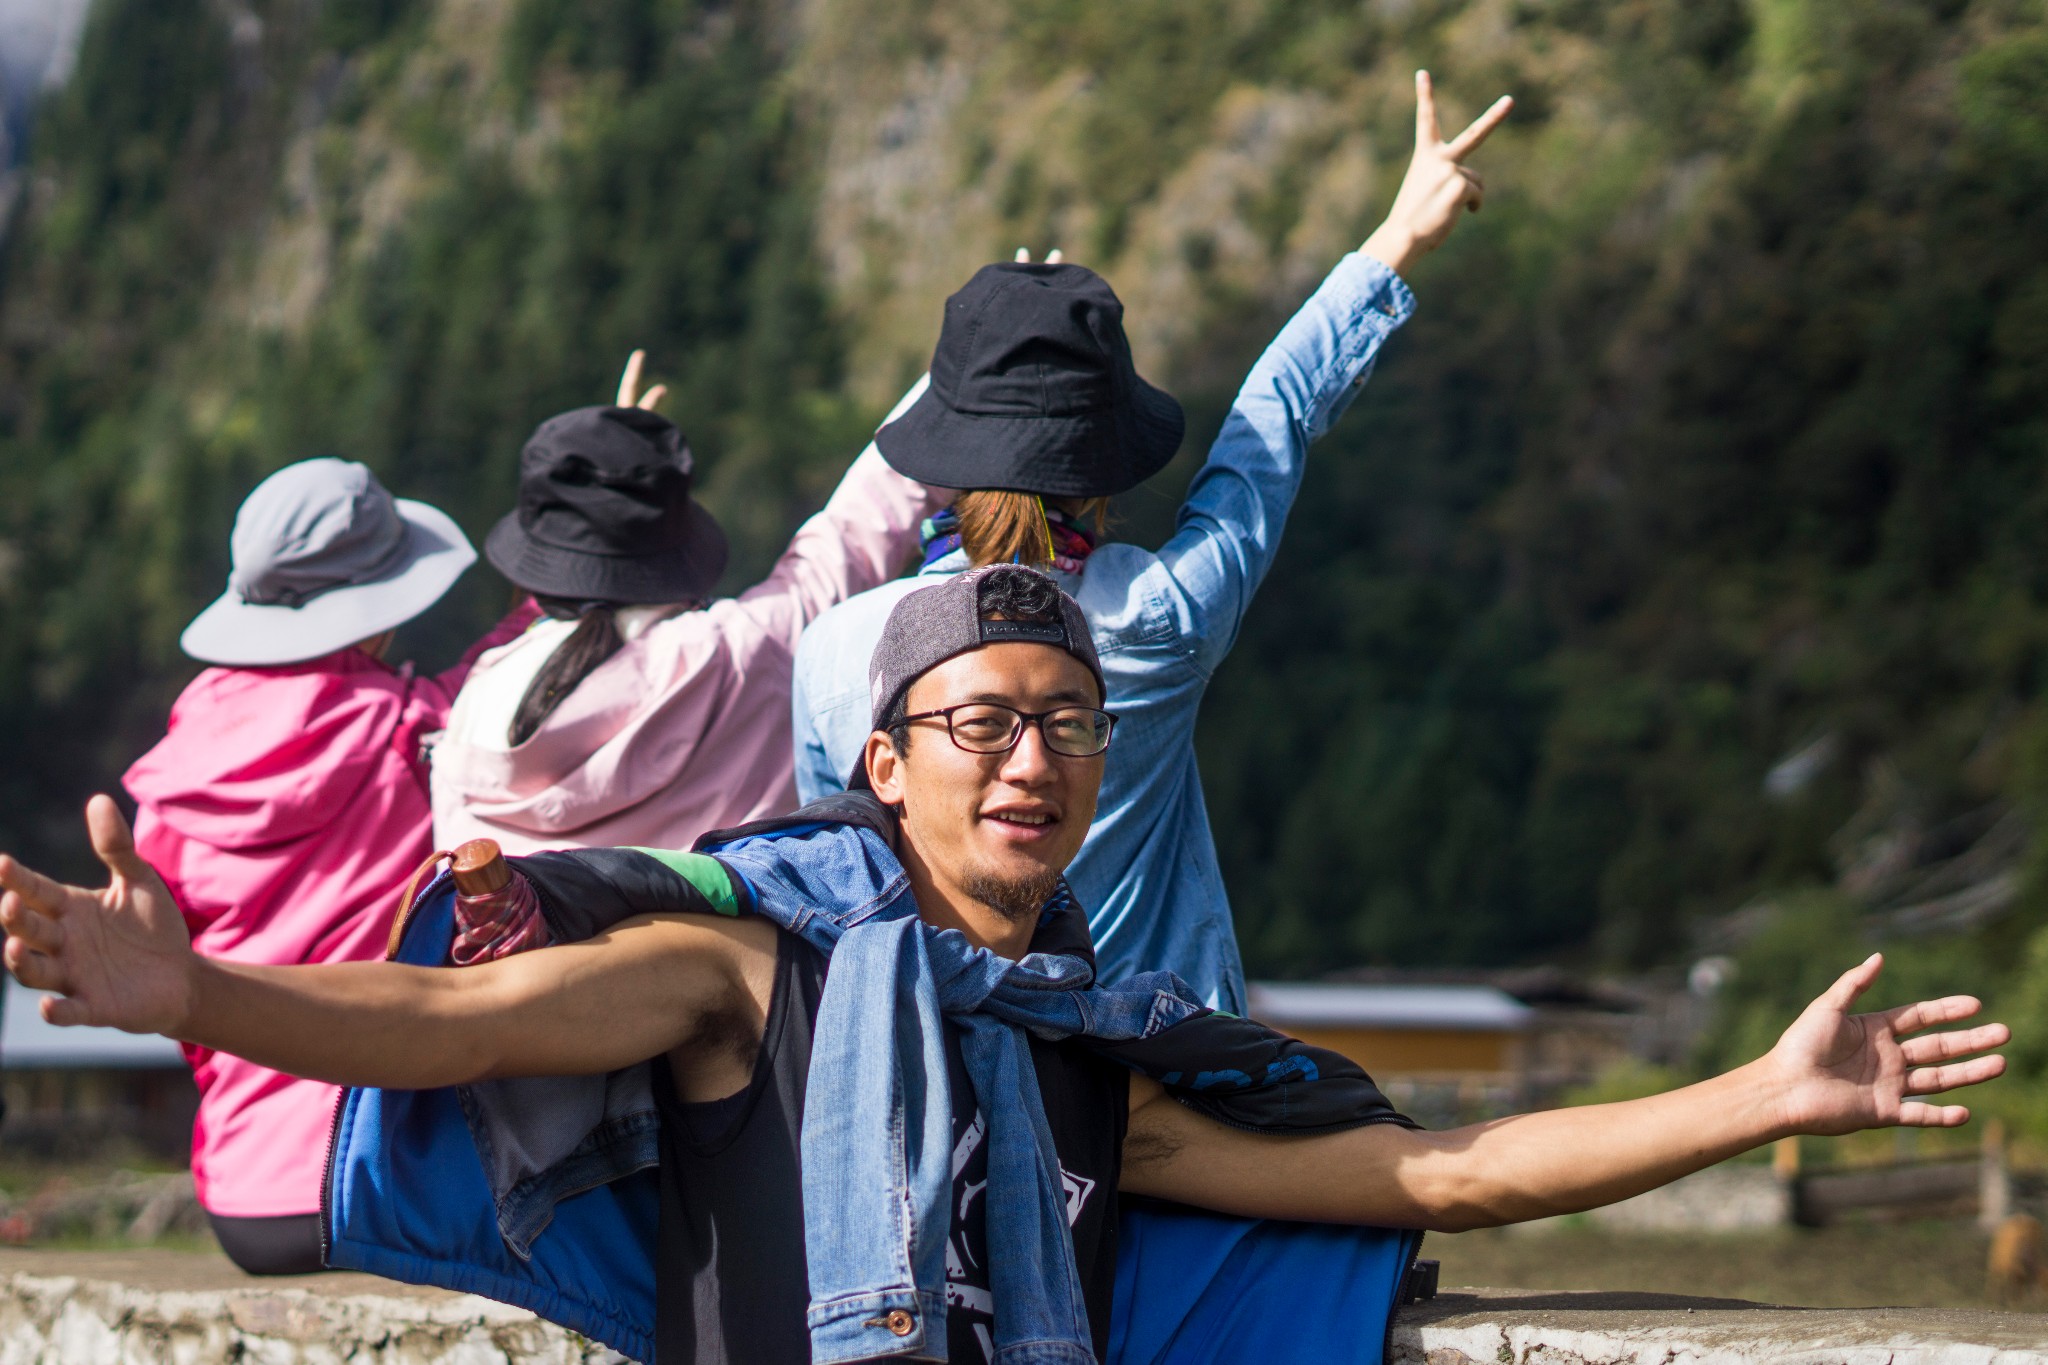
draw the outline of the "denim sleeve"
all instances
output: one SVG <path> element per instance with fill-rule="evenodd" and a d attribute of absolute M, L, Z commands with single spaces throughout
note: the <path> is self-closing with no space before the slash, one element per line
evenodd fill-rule
<path fill-rule="evenodd" d="M 792 680 L 792 715 L 795 775 L 800 805 L 843 788 L 843 775 L 833 773 L 826 743 L 810 695 L 809 674 L 816 665 L 811 658 L 821 647 L 817 636 L 808 630 L 797 651 Z"/>
<path fill-rule="evenodd" d="M 1349 406 L 1369 376 L 1381 344 L 1413 313 L 1413 295 L 1393 271 L 1373 258 L 1356 252 L 1345 257 L 1276 337 L 1247 376 L 1204 465 L 1193 480 L 1174 535 L 1158 555 L 1181 600 L 1183 646 L 1204 675 L 1214 671 L 1231 648 L 1252 596 L 1273 562 L 1286 516 L 1300 486 L 1307 449 Z"/>

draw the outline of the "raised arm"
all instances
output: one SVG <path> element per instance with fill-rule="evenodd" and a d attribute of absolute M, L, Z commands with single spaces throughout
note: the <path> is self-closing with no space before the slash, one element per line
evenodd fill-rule
<path fill-rule="evenodd" d="M 1927 1028 L 1972 1017 L 1979 1001 L 1962 995 L 1859 1016 L 1848 1010 L 1879 973 L 1882 960 L 1875 956 L 1850 971 L 1803 1012 L 1767 1056 L 1715 1079 L 1646 1099 L 1527 1114 L 1440 1132 L 1412 1131 L 1387 1124 L 1319 1137 L 1265 1136 L 1228 1129 L 1182 1107 L 1151 1082 L 1135 1081 L 1122 1189 L 1247 1216 L 1347 1222 L 1453 1231 L 1584 1210 L 1635 1195 L 1780 1137 L 1801 1134 L 1835 1135 L 1885 1125 L 1957 1127 L 1969 1111 L 1919 1098 L 1995 1078 L 2005 1067 L 2001 1055 L 1966 1057 L 2006 1043 L 2010 1034 L 2002 1023 L 1907 1038 Z"/>
<path fill-rule="evenodd" d="M 1508 114 L 1512 102 L 1504 96 L 1452 141 L 1440 137 L 1429 75 L 1417 72 L 1417 145 L 1386 220 L 1356 252 L 1346 257 L 1276 337 L 1248 375 L 1180 512 L 1177 531 L 1159 555 L 1179 589 L 1182 632 L 1204 672 L 1213 670 L 1229 651 L 1253 594 L 1273 562 L 1285 520 L 1300 486 L 1308 446 L 1342 416 L 1369 376 L 1381 345 L 1411 314 L 1415 302 L 1398 274 L 1446 239 L 1462 213 L 1479 209 L 1484 185 L 1464 161 Z"/>
<path fill-rule="evenodd" d="M 765 926 L 706 916 L 652 917 L 630 922 L 588 942 L 534 951 L 473 968 L 437 970 L 385 962 L 276 967 L 220 962 L 195 955 L 171 893 L 134 848 L 127 824 L 109 797 L 96 796 L 87 808 L 88 833 L 111 878 L 102 891 L 62 885 L 0 854 L 0 923 L 9 932 L 4 964 L 23 985 L 60 993 L 41 1007 L 49 1022 L 159 1033 L 226 1052 L 287 1073 L 352 1085 L 421 1089 L 499 1076 L 594 1074 L 638 1062 L 690 1041 L 706 1018 L 726 1013 L 742 983 L 743 943 Z"/>

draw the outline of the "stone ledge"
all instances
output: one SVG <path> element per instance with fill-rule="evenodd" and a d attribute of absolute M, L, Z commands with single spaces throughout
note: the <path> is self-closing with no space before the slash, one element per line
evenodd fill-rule
<path fill-rule="evenodd" d="M 336 1365 L 347 1360 L 383 1365 L 593 1365 L 620 1360 L 616 1354 L 524 1311 L 478 1297 L 402 1285 L 367 1275 L 329 1274 L 265 1281 L 243 1275 L 219 1256 L 144 1252 L 103 1254 L 12 1250 L 0 1256 L 0 1365 L 141 1365 L 146 1362 L 205 1365 L 235 1361 L 264 1365 Z"/>
<path fill-rule="evenodd" d="M 228 1361 L 280 1365 L 337 1365 L 345 1360 L 395 1365 L 594 1365 L 619 1359 L 601 1347 L 516 1309 L 476 1297 L 402 1285 L 369 1276 L 337 1273 L 264 1282 L 243 1275 L 218 1255 L 148 1251 L 96 1253 L 0 1250 L 0 1365 L 207 1365 Z M 2048 1317 L 1967 1310 L 1899 1309 L 1819 1310 L 1641 1293 L 1539 1293 L 1493 1290 L 1447 1290 L 1428 1303 L 1405 1309 L 1395 1327 L 1392 1365 L 2048 1365 Z"/>
<path fill-rule="evenodd" d="M 1777 1307 L 1738 1300 L 1697 1298 L 1645 1293 L 1446 1290 L 1432 1301 L 1404 1309 L 1395 1326 L 1392 1365 L 2048 1365 L 2048 1315 L 1912 1308 L 1812 1309 Z"/>

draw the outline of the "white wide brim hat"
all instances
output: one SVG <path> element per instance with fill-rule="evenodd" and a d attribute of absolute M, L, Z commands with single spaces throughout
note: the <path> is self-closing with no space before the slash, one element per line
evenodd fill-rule
<path fill-rule="evenodd" d="M 231 666 L 283 665 L 317 659 L 399 626 L 434 605 L 478 556 L 457 523 L 438 509 L 419 501 L 392 499 L 406 537 L 397 568 L 375 581 L 333 587 L 296 606 L 247 603 L 232 587 L 191 621 L 179 640 L 184 653 L 202 662 Z"/>

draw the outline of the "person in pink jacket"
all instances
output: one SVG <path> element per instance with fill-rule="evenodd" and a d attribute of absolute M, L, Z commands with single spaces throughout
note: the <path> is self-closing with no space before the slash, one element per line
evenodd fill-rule
<path fill-rule="evenodd" d="M 455 668 L 427 678 L 383 661 L 395 628 L 436 602 L 477 556 L 454 521 L 426 504 L 393 498 L 364 465 L 317 458 L 286 467 L 258 484 L 236 515 L 229 589 L 190 624 L 180 641 L 187 654 L 209 664 L 174 703 L 167 736 L 128 770 L 123 783 L 137 802 L 137 848 L 172 888 L 199 952 L 230 961 L 277 965 L 381 959 L 405 879 L 431 851 L 429 795 L 421 741 L 441 727 L 475 655 L 514 636 L 534 615 L 530 605 L 512 613 Z M 251 1273 L 299 1273 L 322 1268 L 318 1208 L 337 1087 L 286 1075 L 207 1048 L 185 1046 L 200 1094 L 191 1158 L 197 1193 L 228 1255 Z"/>
<path fill-rule="evenodd" d="M 435 837 L 442 850 L 485 836 L 515 854 L 551 848 L 627 845 L 686 848 L 702 833 L 785 812 L 796 807 L 790 703 L 794 651 L 805 625 L 828 607 L 898 575 L 918 547 L 920 522 L 951 498 L 892 471 L 872 444 L 855 461 L 824 508 L 803 524 L 765 579 L 735 597 L 710 600 L 728 553 L 719 524 L 691 497 L 692 457 L 681 432 L 651 409 L 659 390 L 635 402 L 640 356 L 635 353 L 615 406 L 580 409 L 543 422 L 522 452 L 519 506 L 493 529 L 484 547 L 491 564 L 538 601 L 545 616 L 515 642 L 484 656 L 465 685 L 431 758 Z"/>

